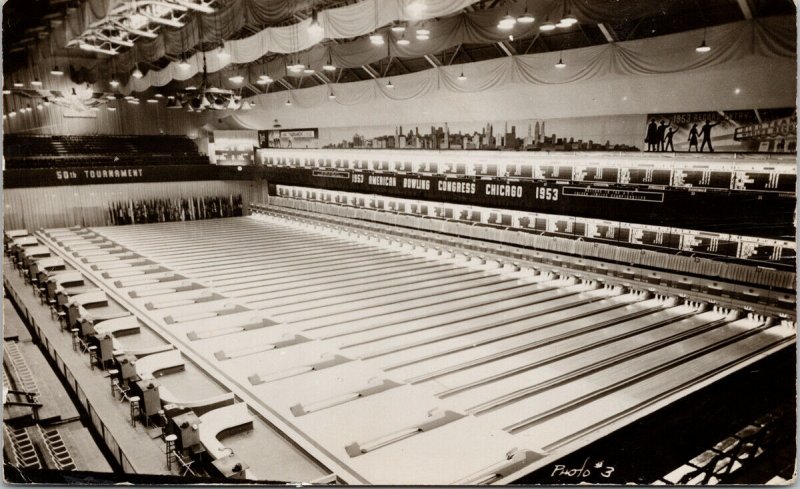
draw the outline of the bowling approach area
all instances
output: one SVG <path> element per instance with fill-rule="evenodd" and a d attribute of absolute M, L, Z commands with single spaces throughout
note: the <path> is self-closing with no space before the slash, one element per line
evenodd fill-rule
<path fill-rule="evenodd" d="M 679 290 L 581 273 L 547 264 L 499 259 L 490 253 L 476 253 L 300 216 L 269 206 L 247 217 L 127 226 L 42 229 L 34 236 L 97 289 L 71 296 L 71 304 L 99 330 L 119 331 L 132 324 L 171 345 L 137 360 L 137 372 L 147 371 L 161 383 L 160 400 L 204 406 L 234 395 L 238 402 L 207 414 L 200 431 L 207 451 L 226 451 L 225 429 L 253 420 L 276 429 L 319 467 L 306 469 L 308 480 L 333 472 L 342 482 L 380 484 L 470 484 L 511 482 L 734 372 L 795 343 L 794 324 L 775 316 L 724 305 Z M 247 448 L 236 449 L 237 457 L 256 477 L 265 475 L 257 446 L 265 428 L 253 431 Z M 183 382 L 169 381 L 177 364 L 187 364 L 212 380 L 194 387 L 190 376 Z M 92 307 L 95 303 L 114 304 L 113 312 Z"/>

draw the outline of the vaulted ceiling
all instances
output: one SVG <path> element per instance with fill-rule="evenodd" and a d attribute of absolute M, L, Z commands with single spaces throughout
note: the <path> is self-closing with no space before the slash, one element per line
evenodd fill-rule
<path fill-rule="evenodd" d="M 663 0 L 655 10 L 644 16 L 620 16 L 619 12 L 609 13 L 607 22 L 580 22 L 570 27 L 546 32 L 537 29 L 497 42 L 458 45 L 419 57 L 399 58 L 388 55 L 378 61 L 354 68 L 342 68 L 331 74 L 318 72 L 300 76 L 285 77 L 263 88 L 247 83 L 242 90 L 244 96 L 260 93 L 307 87 L 332 82 L 344 83 L 379 77 L 388 77 L 424 70 L 436 66 L 465 63 L 515 55 L 567 50 L 612 42 L 646 38 L 722 24 L 739 20 L 776 15 L 794 15 L 797 7 L 791 0 Z M 81 5 L 80 0 L 8 0 L 3 7 L 3 36 L 5 73 L 29 63 L 27 46 L 47 38 L 51 29 Z M 313 7 L 316 11 L 358 3 L 359 0 L 302 0 L 288 3 L 292 6 L 262 25 L 247 24 L 241 29 L 227 36 L 225 40 L 245 38 L 264 28 L 291 25 L 308 18 Z M 500 8 L 519 7 L 513 0 L 480 0 L 470 4 L 465 10 L 469 12 Z M 94 58 L 100 61 L 108 59 L 107 55 L 89 52 L 76 48 L 57 47 L 65 51 L 70 59 Z M 164 56 L 147 62 L 143 69 L 164 69 L 175 57 Z M 608 8 L 624 8 L 625 2 L 653 4 L 653 0 L 628 0 L 618 1 L 604 0 L 601 4 Z M 184 55 L 216 48 L 216 43 L 201 42 L 187 48 Z M 158 89 L 166 92 L 198 82 L 191 80 L 175 81 Z M 270 53 L 250 64 L 257 67 L 285 54 Z M 240 72 L 246 65 L 231 65 L 220 72 L 220 79 L 227 78 L 227 73 Z M 345 43 L 354 39 L 324 39 L 322 43 Z M 571 0 L 573 4 L 591 2 L 595 0 Z M 215 5 L 224 6 L 227 0 L 216 0 Z M 210 15 L 190 11 L 187 15 Z M 268 3 L 275 0 L 254 0 Z M 161 29 L 173 29 L 162 25 Z"/>

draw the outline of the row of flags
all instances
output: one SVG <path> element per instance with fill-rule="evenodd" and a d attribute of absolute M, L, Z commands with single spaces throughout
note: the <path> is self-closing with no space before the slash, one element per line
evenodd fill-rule
<path fill-rule="evenodd" d="M 204 219 L 239 216 L 243 216 L 243 203 L 241 194 L 236 195 L 178 198 L 157 198 L 135 201 L 131 200 L 125 201 L 110 202 L 108 210 L 111 223 L 115 225 L 152 223 L 161 222 L 187 221 Z"/>

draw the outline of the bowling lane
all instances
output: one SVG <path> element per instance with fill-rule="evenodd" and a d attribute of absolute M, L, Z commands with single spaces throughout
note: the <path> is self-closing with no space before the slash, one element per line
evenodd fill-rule
<path fill-rule="evenodd" d="M 434 291 L 426 293 L 422 288 L 408 292 L 397 292 L 350 302 L 345 301 L 326 306 L 275 315 L 278 320 L 297 324 L 314 321 L 316 328 L 348 321 L 354 317 L 369 318 L 397 311 L 403 311 L 420 307 L 427 307 L 437 304 L 445 303 L 458 299 L 464 300 L 503 291 L 511 295 L 517 293 L 516 289 L 521 286 L 521 282 L 492 275 L 483 276 L 441 285 Z M 419 299 L 420 295 L 427 298 Z"/>
<path fill-rule="evenodd" d="M 489 412 L 505 412 L 498 419 L 515 420 L 510 426 L 561 408 L 591 393 L 609 389 L 630 379 L 676 361 L 692 353 L 699 353 L 706 348 L 725 341 L 744 332 L 739 326 L 728 323 L 693 336 L 621 362 L 592 369 L 576 377 L 570 375 L 585 366 L 605 360 L 604 351 L 596 351 L 519 374 L 509 376 L 495 382 L 460 392 L 447 398 L 448 405 L 479 415 Z M 705 313 L 683 321 L 695 327 L 724 319 L 723 314 Z M 565 375 L 567 380 L 563 383 L 555 382 Z M 575 363 L 581 359 L 586 363 Z"/>
<path fill-rule="evenodd" d="M 417 261 L 374 265 L 360 267 L 343 277 L 341 273 L 323 274 L 318 274 L 312 277 L 286 283 L 258 287 L 250 290 L 257 291 L 253 296 L 245 295 L 239 296 L 242 300 L 250 303 L 252 307 L 259 309 L 268 309 L 279 306 L 307 302 L 312 302 L 317 298 L 326 298 L 337 295 L 338 285 L 345 289 L 352 287 L 359 291 L 365 286 L 374 286 L 383 282 L 386 278 L 401 279 L 413 279 L 417 277 L 428 277 L 432 274 L 454 270 L 453 266 L 446 264 L 438 264 L 421 260 Z"/>
<path fill-rule="evenodd" d="M 507 323 L 502 329 L 477 331 L 441 341 L 437 348 L 426 351 L 406 351 L 407 357 L 399 361 L 391 357 L 382 360 L 381 364 L 394 375 L 409 382 L 419 382 L 460 370 L 498 360 L 504 357 L 526 352 L 546 344 L 557 344 L 561 355 L 573 351 L 570 347 L 579 348 L 592 344 L 594 340 L 600 341 L 648 328 L 670 318 L 692 310 L 681 306 L 662 312 L 664 305 L 656 300 L 626 305 L 621 301 L 618 307 L 599 313 L 572 311 L 579 319 L 559 319 L 559 312 L 533 319 Z M 625 295 L 607 300 L 612 302 L 625 300 Z M 602 301 L 590 304 L 595 308 L 606 305 Z M 350 349 L 342 349 L 350 354 Z"/>
<path fill-rule="evenodd" d="M 338 259 L 334 265 L 330 262 L 304 267 L 280 267 L 275 269 L 265 270 L 258 274 L 249 278 L 243 278 L 240 283 L 233 283 L 229 280 L 214 283 L 219 283 L 220 290 L 231 294 L 254 295 L 271 290 L 259 288 L 286 284 L 295 284 L 310 279 L 337 276 L 341 279 L 342 273 L 352 271 L 356 273 L 367 270 L 377 270 L 423 263 L 423 260 L 413 257 L 397 255 L 366 255 L 349 257 L 345 259 Z"/>
<path fill-rule="evenodd" d="M 467 281 L 486 276 L 485 272 L 473 271 L 452 267 L 437 267 L 430 272 L 410 275 L 389 273 L 385 275 L 381 274 L 358 281 L 355 285 L 345 286 L 340 283 L 338 287 L 311 294 L 306 288 L 282 300 L 275 299 L 273 294 L 269 307 L 263 307 L 273 314 L 284 314 L 309 308 L 309 303 L 313 303 L 313 307 L 322 307 L 338 303 L 352 302 L 388 294 L 399 293 L 417 289 L 422 291 L 459 281 Z"/>
<path fill-rule="evenodd" d="M 492 309 L 503 306 L 510 307 L 536 300 L 540 297 L 532 297 L 543 292 L 543 287 L 537 284 L 523 284 L 518 281 L 503 281 L 496 284 L 470 290 L 461 294 L 447 294 L 461 299 L 443 300 L 443 296 L 437 296 L 405 302 L 395 307 L 383 309 L 381 307 L 330 316 L 324 320 L 317 320 L 293 323 L 298 327 L 322 338 L 330 338 L 380 328 L 414 319 L 426 318 L 434 321 L 444 314 L 462 312 L 466 310 L 483 306 Z"/>
<path fill-rule="evenodd" d="M 387 364 L 408 360 L 407 354 L 401 351 L 411 348 L 428 345 L 459 336 L 498 327 L 516 319 L 529 318 L 597 301 L 614 293 L 606 289 L 597 289 L 594 284 L 582 284 L 567 286 L 561 281 L 537 283 L 540 288 L 538 294 L 511 300 L 503 300 L 461 309 L 429 317 L 422 317 L 416 320 L 398 323 L 378 329 L 369 329 L 339 336 L 339 344 L 344 351 L 355 347 L 362 358 L 371 358 L 397 353 L 398 357 L 387 360 Z M 433 346 L 434 350 L 438 352 L 438 346 Z"/>
<path fill-rule="evenodd" d="M 714 355 L 705 355 L 697 357 L 626 387 L 559 413 L 557 417 L 549 417 L 526 427 L 514 436 L 521 440 L 535 441 L 547 450 L 552 450 L 575 439 L 588 431 L 610 423 L 625 413 L 634 411 L 664 400 L 665 396 L 680 391 L 686 392 L 689 386 L 718 374 L 723 367 L 743 361 L 793 338 L 794 333 L 787 328 L 773 327 L 761 333 L 748 336 L 714 351 Z M 496 422 L 504 418 L 499 412 Z"/>

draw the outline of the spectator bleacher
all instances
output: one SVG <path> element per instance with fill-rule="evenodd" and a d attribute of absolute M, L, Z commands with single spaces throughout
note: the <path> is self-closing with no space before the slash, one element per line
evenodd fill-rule
<path fill-rule="evenodd" d="M 31 135 L 9 134 L 4 136 L 3 147 L 7 169 L 74 167 L 123 164 L 149 165 L 208 164 L 208 158 L 200 153 L 192 140 L 183 136 L 106 136 Z"/>
<path fill-rule="evenodd" d="M 31 468 L 40 469 L 44 467 L 42 461 L 26 428 L 12 428 L 6 424 L 4 426 L 7 439 L 11 448 L 10 452 L 12 456 L 11 464 L 21 468 Z"/>

